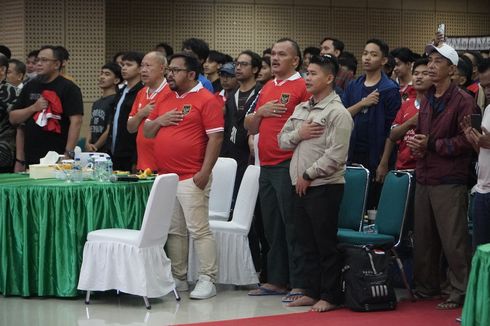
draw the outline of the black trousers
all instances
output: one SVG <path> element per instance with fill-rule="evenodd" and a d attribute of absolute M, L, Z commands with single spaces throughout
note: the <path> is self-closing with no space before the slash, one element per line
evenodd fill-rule
<path fill-rule="evenodd" d="M 289 173 L 289 160 L 274 166 L 261 166 L 259 182 L 259 192 L 263 223 L 265 236 L 269 245 L 269 250 L 267 254 L 267 282 L 275 285 L 284 286 L 290 285 L 293 288 L 304 288 L 300 271 L 300 266 L 302 266 L 303 254 L 298 250 L 296 233 L 292 221 L 292 208 L 293 194 L 291 190 L 292 185 Z"/>
<path fill-rule="evenodd" d="M 333 304 L 338 304 L 341 300 L 340 284 L 341 262 L 341 256 L 337 249 L 337 235 L 339 210 L 344 188 L 344 184 L 330 184 L 307 188 L 306 196 L 300 197 L 295 193 L 293 203 L 293 221 L 298 239 L 298 245 L 303 253 L 302 274 L 305 285 L 306 295 L 312 298 L 325 300 Z"/>

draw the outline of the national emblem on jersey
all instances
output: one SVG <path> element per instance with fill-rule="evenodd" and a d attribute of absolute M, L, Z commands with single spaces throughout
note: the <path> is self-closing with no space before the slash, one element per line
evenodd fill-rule
<path fill-rule="evenodd" d="M 280 102 L 285 105 L 286 104 L 289 102 L 290 94 L 284 93 L 282 93 L 281 96 Z"/>
<path fill-rule="evenodd" d="M 190 111 L 192 107 L 193 106 L 189 104 L 185 104 L 187 105 L 184 105 L 182 109 L 182 113 L 184 116 L 188 114 Z"/>

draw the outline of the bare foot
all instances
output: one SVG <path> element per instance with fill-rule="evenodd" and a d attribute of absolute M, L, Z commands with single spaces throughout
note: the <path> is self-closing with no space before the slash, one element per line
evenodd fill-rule
<path fill-rule="evenodd" d="M 319 300 L 319 301 L 315 303 L 311 309 L 311 311 L 320 312 L 325 312 L 336 309 L 337 307 L 337 306 L 328 302 L 324 300 Z"/>
<path fill-rule="evenodd" d="M 286 306 L 291 307 L 307 306 L 311 306 L 316 304 L 318 300 L 312 298 L 307 296 L 302 296 L 296 300 L 287 304 Z"/>

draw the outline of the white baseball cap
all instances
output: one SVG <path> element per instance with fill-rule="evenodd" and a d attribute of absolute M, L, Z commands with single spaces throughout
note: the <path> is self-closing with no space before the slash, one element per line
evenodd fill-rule
<path fill-rule="evenodd" d="M 453 65 L 457 65 L 459 61 L 459 57 L 455 49 L 448 45 L 444 43 L 440 44 L 442 45 L 437 46 L 437 47 L 432 44 L 427 45 L 425 49 L 426 54 L 429 55 L 433 52 L 436 51 L 442 56 L 449 60 Z"/>

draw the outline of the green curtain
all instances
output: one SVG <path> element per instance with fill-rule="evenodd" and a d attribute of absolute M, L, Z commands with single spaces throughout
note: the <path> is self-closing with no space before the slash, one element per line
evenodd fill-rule
<path fill-rule="evenodd" d="M 87 233 L 93 230 L 105 228 L 119 228 L 140 229 L 147 199 L 151 189 L 152 181 L 104 183 L 89 181 L 78 183 L 69 183 L 52 179 L 31 180 L 25 175 L 4 174 L 0 176 L 0 292 L 6 295 L 35 296 L 50 296 L 69 297 L 78 295 L 77 286 L 83 251 Z"/>

